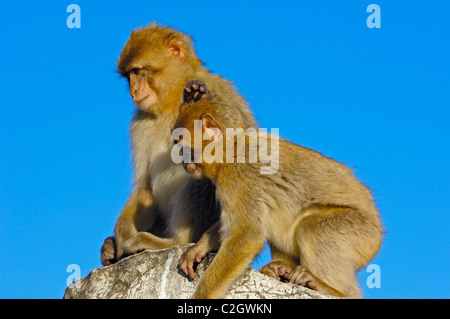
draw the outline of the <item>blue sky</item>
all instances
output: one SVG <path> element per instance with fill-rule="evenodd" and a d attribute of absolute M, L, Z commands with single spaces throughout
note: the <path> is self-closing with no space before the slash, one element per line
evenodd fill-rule
<path fill-rule="evenodd" d="M 211 70 L 233 81 L 249 101 L 261 127 L 280 129 L 280 135 L 294 142 L 317 150 L 353 167 L 357 176 L 372 189 L 387 232 L 380 253 L 372 262 L 381 267 L 381 288 L 368 288 L 366 284 L 368 273 L 363 269 L 358 276 L 366 298 L 450 298 L 449 228 L 450 198 L 449 189 L 450 27 L 448 21 L 450 1 L 260 1 L 174 1 L 74 1 L 4 2 L 0 14 L 0 149 L 0 298 L 61 298 L 65 290 L 68 264 L 79 264 L 82 277 L 100 265 L 99 251 L 104 238 L 110 235 L 117 217 L 131 190 L 132 171 L 128 127 L 133 110 L 126 83 L 115 74 L 116 60 L 132 29 L 155 20 L 193 35 L 197 53 Z M 381 7 L 381 29 L 368 29 L 366 7 L 373 2 Z M 81 29 L 67 29 L 67 5 L 77 3 L 81 9 Z M 254 263 L 255 268 L 269 260 L 266 251 Z"/>

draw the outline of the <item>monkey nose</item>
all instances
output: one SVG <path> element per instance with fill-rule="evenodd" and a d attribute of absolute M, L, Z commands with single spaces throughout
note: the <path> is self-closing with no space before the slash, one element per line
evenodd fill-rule
<path fill-rule="evenodd" d="M 198 168 L 198 165 L 195 163 L 183 163 L 184 168 L 187 172 L 187 173 L 191 174 L 195 172 Z"/>

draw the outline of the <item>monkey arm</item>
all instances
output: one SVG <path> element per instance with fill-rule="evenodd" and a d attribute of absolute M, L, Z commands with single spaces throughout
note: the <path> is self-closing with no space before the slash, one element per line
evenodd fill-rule
<path fill-rule="evenodd" d="M 132 193 L 130 197 L 122 210 L 117 221 L 114 229 L 116 248 L 116 260 L 118 260 L 122 257 L 123 253 L 122 248 L 122 244 L 129 238 L 136 234 L 137 232 L 136 226 L 134 222 L 138 204 L 138 191 L 136 188 Z"/>
<path fill-rule="evenodd" d="M 136 226 L 134 222 L 137 210 L 138 200 L 138 192 L 136 188 L 130 196 L 127 202 L 121 212 L 117 221 L 114 229 L 115 237 L 110 237 L 106 238 L 102 246 L 101 251 L 101 261 L 103 265 L 109 265 L 119 260 L 123 255 L 122 244 L 129 238 L 138 232 L 137 231 Z"/>
<path fill-rule="evenodd" d="M 141 186 L 134 189 L 127 202 L 122 210 L 114 228 L 115 238 L 109 237 L 105 242 L 102 248 L 101 260 L 104 265 L 118 260 L 123 257 L 124 253 L 122 247 L 123 243 L 137 234 L 138 231 L 146 229 L 157 217 L 156 210 L 151 209 L 153 202 L 153 197 L 150 189 Z M 111 256 L 115 257 L 111 261 Z"/>
<path fill-rule="evenodd" d="M 179 263 L 179 267 L 187 276 L 188 274 L 191 279 L 195 279 L 194 263 L 198 263 L 209 253 L 214 250 L 218 250 L 220 243 L 220 237 L 219 233 L 220 229 L 220 221 L 218 221 L 205 232 L 197 243 L 186 250 L 181 257 Z"/>
<path fill-rule="evenodd" d="M 242 273 L 250 264 L 257 254 L 260 252 L 264 245 L 265 237 L 261 231 L 253 227 L 240 225 L 239 231 L 232 232 L 232 235 L 224 241 L 213 261 L 202 277 L 194 296 L 195 299 L 219 298 L 226 292 L 229 287 Z"/>
<path fill-rule="evenodd" d="M 220 230 L 221 224 L 220 220 L 219 220 L 204 233 L 200 239 L 198 243 L 202 244 L 203 245 L 211 252 L 211 251 L 219 249 L 220 245 Z"/>

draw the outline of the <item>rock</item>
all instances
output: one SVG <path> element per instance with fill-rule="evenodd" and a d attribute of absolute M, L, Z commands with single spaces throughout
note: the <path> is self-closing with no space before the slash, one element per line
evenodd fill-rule
<path fill-rule="evenodd" d="M 64 299 L 98 299 L 149 299 L 158 298 L 162 299 L 173 298 L 191 298 L 202 275 L 215 256 L 211 253 L 198 265 L 196 278 L 191 282 L 177 267 L 179 258 L 189 245 L 175 246 L 164 250 L 154 251 L 145 251 L 123 259 L 115 264 L 92 270 L 87 276 L 73 283 L 66 289 Z M 249 298 L 264 299 L 268 298 L 301 299 L 329 299 L 334 297 L 296 285 L 280 282 L 273 278 L 268 277 L 254 270 L 249 268 L 230 288 L 224 298 Z"/>

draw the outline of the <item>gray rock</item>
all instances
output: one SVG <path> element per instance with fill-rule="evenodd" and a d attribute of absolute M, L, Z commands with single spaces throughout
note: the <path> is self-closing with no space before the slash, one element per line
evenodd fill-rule
<path fill-rule="evenodd" d="M 73 283 L 66 289 L 64 299 L 78 298 L 89 299 L 130 299 L 179 298 L 183 299 L 192 297 L 200 278 L 213 259 L 213 254 L 208 255 L 198 266 L 196 279 L 191 281 L 177 269 L 179 258 L 190 244 L 181 246 L 175 246 L 168 249 L 156 251 L 146 251 L 123 259 L 112 265 L 92 270 L 87 276 Z M 254 270 L 249 268 L 230 288 L 224 298 L 243 299 L 251 298 L 260 299 L 280 298 L 289 299 L 329 299 L 334 297 L 299 286 L 280 282 L 273 278 L 268 277 Z"/>

